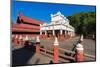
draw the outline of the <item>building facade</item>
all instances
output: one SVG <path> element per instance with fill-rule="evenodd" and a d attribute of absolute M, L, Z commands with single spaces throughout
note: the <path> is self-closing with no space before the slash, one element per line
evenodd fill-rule
<path fill-rule="evenodd" d="M 23 15 L 24 14 L 19 14 L 17 17 L 16 23 L 12 23 L 12 34 L 15 35 L 26 35 L 24 36 L 28 35 L 26 36 L 32 36 L 30 35 L 35 36 L 40 35 L 40 24 L 43 24 L 45 22 L 38 20 L 34 19 Z"/>
<path fill-rule="evenodd" d="M 76 36 L 75 35 L 75 28 L 73 27 L 69 24 L 69 20 L 62 14 L 60 13 L 62 12 L 58 12 L 55 14 L 51 14 L 51 22 L 49 24 L 45 23 L 44 24 L 40 24 L 40 34 L 43 38 L 44 36 L 47 37 L 54 37 L 55 36 L 59 38 L 70 37 Z"/>

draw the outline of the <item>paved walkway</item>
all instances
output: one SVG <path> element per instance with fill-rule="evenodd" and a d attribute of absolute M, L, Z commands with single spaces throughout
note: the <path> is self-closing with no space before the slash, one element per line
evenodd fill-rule
<path fill-rule="evenodd" d="M 42 54 L 39 55 L 35 53 L 35 46 L 34 48 L 31 46 L 26 46 L 28 47 L 24 46 L 20 45 L 21 46 L 12 46 L 13 54 L 12 58 L 13 56 L 13 64 L 17 64 L 16 63 L 20 65 L 21 64 L 23 65 L 28 64 L 46 64 L 51 63 L 51 59 L 52 61 L 53 59 L 49 57 Z M 95 41 L 93 40 L 88 39 L 84 39 L 83 45 L 84 47 L 84 52 L 88 54 L 95 55 Z M 75 37 L 77 38 L 67 39 L 63 41 L 59 41 L 59 47 L 64 48 L 62 49 L 72 50 L 73 46 L 73 44 L 77 42 L 79 38 L 80 37 Z M 54 40 L 46 39 L 42 39 L 40 40 L 41 42 L 41 46 L 42 46 L 47 49 L 52 50 L 53 50 L 53 46 Z M 94 59 L 89 58 L 85 57 L 85 61 L 92 61 L 93 60 L 94 62 Z M 20 62 L 18 61 L 23 61 L 21 62 Z M 23 62 L 24 62 L 23 64 L 22 62 Z"/>
<path fill-rule="evenodd" d="M 36 54 L 34 56 L 33 55 L 31 59 L 30 57 L 30 61 L 29 59 L 28 64 L 47 64 L 51 62 L 49 61 L 53 60 L 49 57 L 45 56 L 41 54 L 40 55 Z"/>
<path fill-rule="evenodd" d="M 82 44 L 84 47 L 84 52 L 91 55 L 95 55 L 95 51 L 96 45 L 95 41 L 90 39 L 84 39 L 83 43 Z M 64 48 L 62 49 L 72 50 L 73 46 L 73 44 L 75 44 L 79 39 L 79 37 L 75 37 L 77 38 L 67 39 L 63 41 L 59 41 L 59 47 Z M 53 50 L 53 46 L 54 40 L 46 39 L 41 39 L 41 45 L 48 49 Z"/>

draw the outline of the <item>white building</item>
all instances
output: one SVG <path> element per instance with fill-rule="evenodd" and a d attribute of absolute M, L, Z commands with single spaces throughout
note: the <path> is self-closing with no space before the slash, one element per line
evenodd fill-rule
<path fill-rule="evenodd" d="M 69 24 L 69 20 L 62 14 L 60 13 L 62 12 L 58 12 L 55 14 L 51 14 L 51 23 L 47 24 L 48 23 L 45 23 L 41 25 L 40 26 L 40 35 L 44 35 L 49 37 L 50 36 L 55 36 L 59 37 L 61 35 L 67 36 L 67 35 L 71 36 L 71 37 L 75 35 L 75 31 L 74 27 L 73 27 Z"/>

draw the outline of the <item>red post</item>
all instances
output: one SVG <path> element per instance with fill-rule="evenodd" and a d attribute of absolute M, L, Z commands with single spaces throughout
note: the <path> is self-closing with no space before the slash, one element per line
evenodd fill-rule
<path fill-rule="evenodd" d="M 24 35 L 22 44 L 25 45 L 25 42 L 29 40 L 29 39 L 28 35 Z"/>
<path fill-rule="evenodd" d="M 42 38 L 45 38 L 45 36 L 46 35 L 42 34 Z"/>
<path fill-rule="evenodd" d="M 17 45 L 18 45 L 18 35 L 15 35 L 14 40 L 14 44 Z"/>
<path fill-rule="evenodd" d="M 24 41 L 28 41 L 29 39 L 28 35 L 26 35 L 24 39 Z"/>
<path fill-rule="evenodd" d="M 14 43 L 14 41 L 15 35 L 12 35 L 12 43 Z"/>
<path fill-rule="evenodd" d="M 63 41 L 64 39 L 64 35 L 62 35 L 64 34 L 60 35 L 60 40 Z"/>
<path fill-rule="evenodd" d="M 54 63 L 58 63 L 59 61 L 59 49 L 58 44 L 59 46 L 57 37 L 55 37 L 54 48 Z"/>
<path fill-rule="evenodd" d="M 83 45 L 80 43 L 78 43 L 76 47 L 76 61 L 79 62 L 84 61 L 84 51 L 83 53 L 84 50 Z"/>
<path fill-rule="evenodd" d="M 42 38 L 42 34 L 41 33 L 40 38 Z"/>
<path fill-rule="evenodd" d="M 22 39 L 22 45 L 25 45 L 25 36 L 23 34 Z"/>
<path fill-rule="evenodd" d="M 24 45 L 25 41 L 24 42 L 24 37 L 22 35 L 21 44 Z"/>
<path fill-rule="evenodd" d="M 36 38 L 36 53 L 39 54 L 40 54 L 40 40 L 38 35 Z"/>
<path fill-rule="evenodd" d="M 22 39 L 23 39 L 21 34 L 19 37 L 19 44 L 22 45 Z"/>

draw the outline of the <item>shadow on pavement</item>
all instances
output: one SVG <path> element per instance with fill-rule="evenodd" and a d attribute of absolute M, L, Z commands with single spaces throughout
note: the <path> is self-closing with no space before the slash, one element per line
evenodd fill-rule
<path fill-rule="evenodd" d="M 31 57 L 35 54 L 36 51 L 34 50 L 36 49 L 35 46 L 31 45 L 27 45 L 29 44 L 26 42 L 24 47 L 19 49 L 16 49 L 12 51 L 12 66 L 18 66 L 23 65 L 27 65 L 27 63 Z"/>

